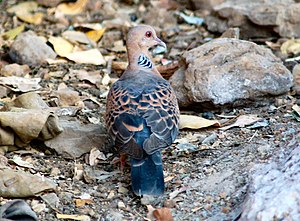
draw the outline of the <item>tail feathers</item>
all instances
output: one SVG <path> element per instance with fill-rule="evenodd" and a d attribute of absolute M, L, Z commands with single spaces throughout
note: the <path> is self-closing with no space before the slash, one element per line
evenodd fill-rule
<path fill-rule="evenodd" d="M 163 168 L 161 154 L 158 150 L 155 154 L 143 156 L 145 157 L 141 160 L 131 159 L 131 172 L 132 184 L 132 188 L 135 194 L 139 196 L 146 195 L 162 195 L 164 192 L 164 181 Z"/>

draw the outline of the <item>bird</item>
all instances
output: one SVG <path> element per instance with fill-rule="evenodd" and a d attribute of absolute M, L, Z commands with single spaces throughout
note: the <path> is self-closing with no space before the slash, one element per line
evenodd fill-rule
<path fill-rule="evenodd" d="M 175 93 L 168 81 L 162 77 L 153 63 L 149 52 L 149 48 L 159 45 L 166 48 L 166 44 L 162 40 L 158 38 L 153 27 L 146 25 L 139 25 L 130 29 L 127 35 L 126 44 L 128 59 L 128 66 L 122 75 L 110 88 L 107 98 L 105 119 L 108 132 L 114 141 L 115 147 L 122 156 L 126 155 L 130 157 L 131 177 L 131 183 L 132 189 L 135 195 L 143 197 L 145 195 L 158 196 L 163 194 L 165 188 L 163 170 L 163 166 L 161 150 L 170 146 L 175 139 L 178 133 L 179 115 L 179 108 Z"/>

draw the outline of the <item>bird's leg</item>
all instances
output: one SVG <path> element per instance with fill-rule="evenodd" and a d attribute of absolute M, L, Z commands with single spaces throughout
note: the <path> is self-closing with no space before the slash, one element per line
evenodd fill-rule
<path fill-rule="evenodd" d="M 124 168 L 126 163 L 127 155 L 125 154 L 121 154 L 120 157 L 120 168 L 121 172 L 124 172 Z"/>
<path fill-rule="evenodd" d="M 116 164 L 120 163 L 120 171 L 123 172 L 124 172 L 125 164 L 126 164 L 127 154 L 122 153 L 119 158 L 116 158 L 112 160 L 112 164 Z"/>

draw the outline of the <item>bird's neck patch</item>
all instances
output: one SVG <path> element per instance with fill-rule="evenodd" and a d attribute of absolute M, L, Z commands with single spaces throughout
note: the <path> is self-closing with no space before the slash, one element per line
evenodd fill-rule
<path fill-rule="evenodd" d="M 138 59 L 138 62 L 137 62 L 139 66 L 146 68 L 152 69 L 153 67 L 153 65 L 151 61 L 148 57 L 143 54 L 141 54 Z"/>

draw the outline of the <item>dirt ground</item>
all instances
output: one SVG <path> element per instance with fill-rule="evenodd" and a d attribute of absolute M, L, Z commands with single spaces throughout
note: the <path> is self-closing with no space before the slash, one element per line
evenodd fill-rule
<path fill-rule="evenodd" d="M 262 104 L 233 108 L 204 112 L 200 109 L 182 110 L 195 115 L 208 117 L 222 121 L 227 116 L 236 116 L 254 114 L 265 120 L 266 124 L 262 127 L 252 128 L 246 127 L 242 128 L 236 127 L 224 131 L 214 127 L 196 130 L 181 130 L 177 140 L 172 146 L 163 151 L 164 171 L 166 182 L 166 190 L 163 196 L 150 203 L 155 208 L 167 207 L 171 209 L 174 220 L 206 220 L 210 221 L 231 220 L 238 220 L 247 191 L 251 170 L 256 164 L 265 163 L 278 158 L 281 153 L 288 153 L 290 148 L 296 143 L 300 142 L 300 131 L 299 124 L 291 114 L 292 106 L 300 101 L 296 95 L 288 94 L 275 98 L 271 98 Z M 15 154 L 20 155 L 23 159 L 31 158 L 35 169 L 26 170 L 33 174 L 40 174 L 51 179 L 58 184 L 57 195 L 60 201 L 56 211 L 49 206 L 38 196 L 25 199 L 31 205 L 41 205 L 35 209 L 40 220 L 59 220 L 55 213 L 68 214 L 88 215 L 91 220 L 146 220 L 149 202 L 134 195 L 130 188 L 130 167 L 126 166 L 123 174 L 117 165 L 111 163 L 115 155 L 105 153 L 107 158 L 99 161 L 97 165 L 90 166 L 86 155 L 74 160 L 65 159 L 60 156 L 41 151 L 39 145 L 33 145 L 38 152 L 19 154 L 15 152 L 6 153 L 6 158 L 11 159 Z M 102 74 L 107 67 L 100 66 L 79 64 L 70 62 L 63 64 L 47 64 L 31 68 L 30 76 L 42 77 L 43 88 L 39 91 L 45 100 L 49 99 L 52 90 L 56 90 L 59 84 L 63 82 L 69 87 L 79 92 L 81 97 L 92 97 L 96 99 L 97 103 L 89 101 L 77 113 L 76 118 L 85 123 L 90 123 L 89 119 L 93 117 L 102 123 L 105 110 L 105 97 L 98 96 L 107 91 L 107 87 L 97 88 L 94 84 L 87 88 L 80 86 L 82 82 L 75 78 L 65 80 L 64 76 L 71 70 L 85 70 L 90 72 L 100 70 Z M 177 50 L 205 42 L 205 37 L 214 38 L 219 35 L 207 32 L 204 26 L 195 26 L 183 24 L 179 18 L 178 23 L 178 32 L 176 36 L 164 39 L 169 47 Z M 26 29 L 30 29 L 43 36 L 56 35 L 60 33 L 68 27 L 59 20 L 55 20 L 52 15 L 48 15 L 40 25 L 26 24 Z M 0 21 L 4 31 L 11 30 L 18 21 L 4 10 L 0 10 Z M 97 22 L 106 18 L 93 11 L 76 18 L 78 21 Z M 102 47 L 101 52 L 105 55 L 113 54 L 118 61 L 126 61 L 126 54 Z M 114 31 L 118 30 L 117 38 L 123 41 L 126 28 L 114 28 L 108 31 L 112 37 Z M 7 57 L 9 42 L 4 42 L 1 52 L 1 57 L 11 62 Z M 61 71 L 62 75 L 44 79 L 45 73 Z M 89 200 L 83 205 L 78 205 L 75 199 L 82 199 L 83 194 L 88 196 Z M 180 54 L 173 56 L 169 54 L 164 55 L 167 59 L 176 60 L 180 58 Z M 121 73 L 111 69 L 111 76 L 116 78 Z M 134 11 L 138 9 L 138 5 L 125 5 Z M 7 97 L 12 98 L 20 93 L 12 92 Z M 184 46 L 178 46 L 182 39 L 186 39 Z M 8 1 L 7 8 L 17 1 Z M 46 13 L 48 7 L 41 7 L 41 11 Z M 78 175 L 78 170 L 83 171 L 83 177 Z M 120 8 L 124 3 L 116 2 Z M 191 28 L 187 34 L 186 27 Z M 9 199 L 0 198 L 4 202 Z M 202 16 L 200 11 L 197 15 Z M 103 45 L 110 45 L 102 42 Z M 145 5 L 150 4 L 146 1 Z"/>

